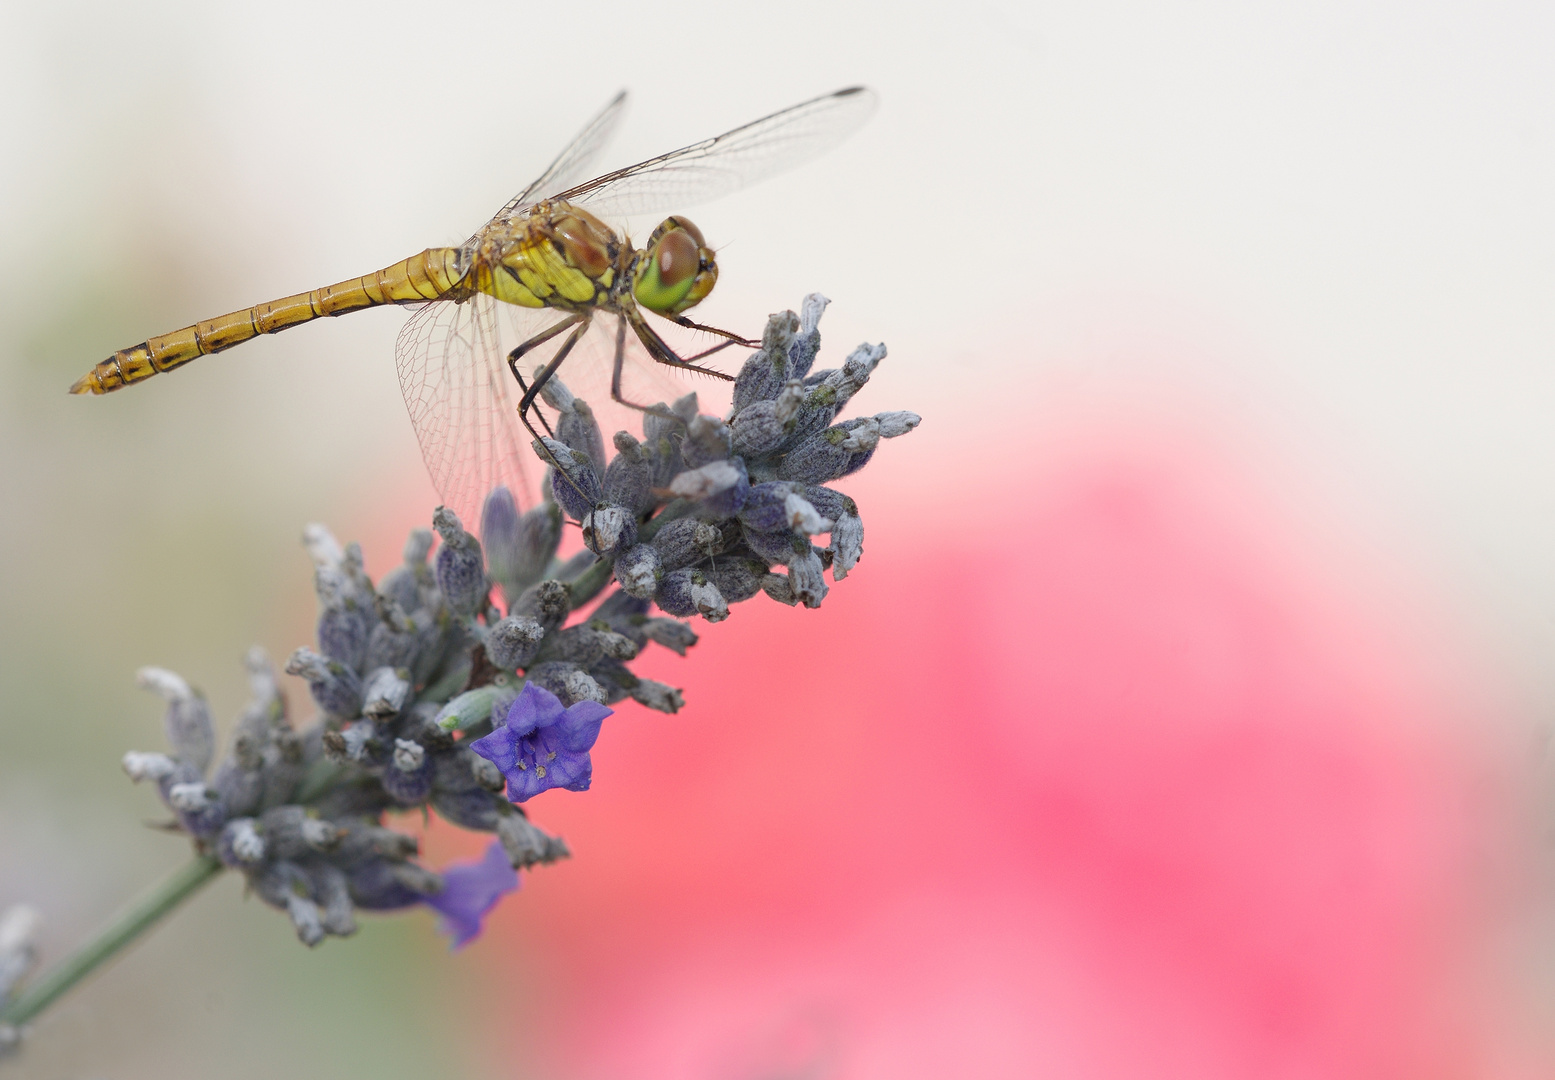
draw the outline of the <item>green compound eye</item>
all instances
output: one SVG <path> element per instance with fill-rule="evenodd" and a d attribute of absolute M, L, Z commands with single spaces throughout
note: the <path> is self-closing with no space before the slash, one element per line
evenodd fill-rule
<path fill-rule="evenodd" d="M 717 275 L 712 253 L 703 247 L 701 236 L 694 226 L 682 219 L 669 218 L 656 229 L 643 256 L 639 261 L 633 291 L 639 305 L 661 314 L 677 314 L 695 305 L 711 291 Z"/>

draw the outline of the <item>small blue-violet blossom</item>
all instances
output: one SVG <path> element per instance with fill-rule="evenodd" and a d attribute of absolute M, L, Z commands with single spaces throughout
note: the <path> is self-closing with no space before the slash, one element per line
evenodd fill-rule
<path fill-rule="evenodd" d="M 594 701 L 584 699 L 564 708 L 558 696 L 529 681 L 509 710 L 504 725 L 470 744 L 470 750 L 495 764 L 507 780 L 507 797 L 516 804 L 555 786 L 582 792 L 590 787 L 592 769 L 589 751 L 596 742 L 603 719 L 614 711 Z"/>
<path fill-rule="evenodd" d="M 451 937 L 451 948 L 457 950 L 480 934 L 483 918 L 496 904 L 501 897 L 518 889 L 520 883 L 518 874 L 512 867 L 501 843 L 495 840 L 488 848 L 483 858 L 476 862 L 455 864 L 442 871 L 444 885 L 440 892 L 423 898 L 423 902 L 442 916 L 440 929 Z"/>

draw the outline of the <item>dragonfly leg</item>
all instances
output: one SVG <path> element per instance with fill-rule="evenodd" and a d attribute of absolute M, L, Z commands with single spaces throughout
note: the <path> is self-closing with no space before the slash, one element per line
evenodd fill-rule
<path fill-rule="evenodd" d="M 748 339 L 729 331 L 714 327 L 697 323 L 686 317 L 682 315 L 670 317 L 672 322 L 684 327 L 717 335 L 729 339 L 728 343 L 753 348 L 760 345 L 760 339 Z"/>
<path fill-rule="evenodd" d="M 564 341 L 550 361 L 537 373 L 532 384 L 527 387 L 518 406 L 519 419 L 535 440 L 548 461 L 585 502 L 591 501 L 589 495 L 581 489 L 568 470 L 558 462 L 530 421 L 529 416 L 535 398 L 555 374 L 570 352 L 590 326 L 590 318 L 581 314 L 567 322 L 577 324 L 572 332 Z M 516 368 L 516 358 L 510 358 L 514 375 L 522 385 L 523 381 Z M 546 337 L 553 337 L 558 331 L 554 327 L 545 332 Z M 547 423 L 545 428 L 549 434 L 550 429 Z M 541 418 L 543 425 L 545 421 L 542 413 Z"/>
<path fill-rule="evenodd" d="M 523 400 L 530 401 L 529 388 L 518 366 L 518 362 L 527 352 L 557 336 L 583 319 L 583 315 L 575 314 L 560 321 L 515 347 L 508 355 L 507 362 L 513 376 L 526 396 Z M 554 437 L 549 424 L 543 413 L 537 413 L 547 435 Z"/>
<path fill-rule="evenodd" d="M 687 359 L 680 357 L 653 329 L 637 312 L 633 311 L 627 316 L 631 321 L 633 330 L 653 358 L 660 363 L 685 370 L 689 370 L 731 382 L 735 381 L 735 377 L 714 369 L 697 366 L 693 361 L 711 354 L 736 342 L 728 341 Z"/>
<path fill-rule="evenodd" d="M 625 350 L 625 337 L 627 321 L 624 317 L 618 320 L 611 384 L 611 396 L 613 400 L 622 405 L 635 410 L 673 420 L 677 418 L 674 414 L 658 405 L 645 405 L 625 399 L 622 390 L 622 380 Z"/>

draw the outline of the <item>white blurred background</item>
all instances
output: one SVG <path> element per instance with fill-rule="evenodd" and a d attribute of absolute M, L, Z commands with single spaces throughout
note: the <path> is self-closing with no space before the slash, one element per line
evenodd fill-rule
<path fill-rule="evenodd" d="M 1250 439 L 1312 538 L 1365 548 L 1378 568 L 1435 589 L 1449 618 L 1497 667 L 1510 716 L 1536 717 L 1555 704 L 1555 305 L 1555 12 L 1537 4 L 781 4 L 407 4 L 27 4 L 0 6 L 0 576 L 0 899 L 41 905 L 54 954 L 183 857 L 181 844 L 139 826 L 157 811 L 116 770 L 123 749 L 158 745 L 159 708 L 131 682 L 142 663 L 174 667 L 204 687 L 226 720 L 242 700 L 239 656 L 255 640 L 281 655 L 308 637 L 312 597 L 298 530 L 315 519 L 365 541 L 380 566 L 435 502 L 399 398 L 391 351 L 403 314 L 382 310 L 307 326 L 98 401 L 65 396 L 69 382 L 115 349 L 231 309 L 373 270 L 429 245 L 458 242 L 533 176 L 620 85 L 635 102 L 607 164 L 627 164 L 855 81 L 879 91 L 881 111 L 851 142 L 814 163 L 691 214 L 720 252 L 721 285 L 700 312 L 714 324 L 748 328 L 814 289 L 830 295 L 829 341 L 884 340 L 891 347 L 875 408 L 917 407 L 929 421 L 893 467 L 934 479 L 998 451 L 1065 402 L 1123 401 L 1148 412 L 1184 400 Z M 21 1069 L 36 1075 L 325 1074 L 330 1056 L 377 1077 L 424 1075 L 459 1056 L 458 1004 L 418 994 L 412 973 L 449 970 L 424 921 L 374 924 L 357 940 L 304 956 L 284 923 L 226 882 L 190 908 L 182 935 L 161 934 L 61 1008 Z"/>

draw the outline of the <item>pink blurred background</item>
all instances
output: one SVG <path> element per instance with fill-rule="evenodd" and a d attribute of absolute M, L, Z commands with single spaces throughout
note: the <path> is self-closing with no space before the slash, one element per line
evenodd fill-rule
<path fill-rule="evenodd" d="M 604 725 L 590 793 L 547 792 L 532 810 L 577 856 L 526 878 L 473 947 L 449 955 L 429 915 L 366 921 L 359 936 L 307 953 L 283 920 L 224 879 L 39 1023 L 15 1076 L 450 1076 L 720 1080 L 881 1077 L 1544 1077 L 1555 1075 L 1555 890 L 1550 890 L 1548 717 L 1555 713 L 1555 330 L 1549 300 L 1555 284 L 1555 15 L 1536 3 L 1051 4 L 522 7 L 499 2 L 213 5 L 78 2 L 0 7 L 0 509 L 0 896 L 44 910 L 44 953 L 54 958 L 187 856 L 181 844 L 143 827 L 155 803 L 120 774 L 121 753 L 160 745 L 160 707 L 132 686 L 143 663 L 184 672 L 230 722 L 247 692 L 238 660 L 255 640 L 280 657 L 312 636 L 313 600 L 299 530 L 315 520 L 362 542 L 379 574 L 435 506 L 389 360 L 402 318 L 382 311 L 302 328 L 99 402 L 65 398 L 64 386 L 112 349 L 236 306 L 330 282 L 468 235 L 624 83 L 637 101 L 607 164 L 625 164 L 853 81 L 880 92 L 880 113 L 847 144 L 816 163 L 692 212 L 723 268 L 706 320 L 748 328 L 812 290 L 826 292 L 825 357 L 867 338 L 891 349 L 858 409 L 914 409 L 926 419 L 845 486 L 864 509 L 866 557 L 817 612 L 746 603 L 686 657 L 652 661 L 689 701 L 673 718 L 625 706 Z M 436 864 L 476 853 L 479 842 L 433 825 L 427 845 Z"/>
<path fill-rule="evenodd" d="M 529 809 L 580 851 L 574 862 L 536 875 L 495 916 L 473 965 L 482 982 L 480 1073 L 582 1077 L 1214 1077 L 1547 1076 L 1555 1043 L 1504 944 L 1509 927 L 1528 914 L 1529 748 L 1499 744 L 1477 723 L 1492 691 L 1415 597 L 1389 595 L 1388 570 L 1292 544 L 1293 507 L 1231 461 L 1212 416 L 1127 414 L 1067 421 L 1051 406 L 983 416 L 990 423 L 1035 416 L 1042 434 L 1004 440 L 999 460 L 936 489 L 936 455 L 956 436 L 927 421 L 920 442 L 891 444 L 850 488 L 867 515 L 867 559 L 816 613 L 746 604 L 683 659 L 661 657 L 653 673 L 688 687 L 688 708 L 668 718 L 625 704 L 606 725 L 589 794 L 547 793 Z M 434 827 L 429 848 L 447 858 L 477 850 L 467 837 Z"/>

